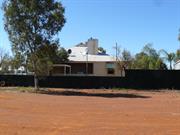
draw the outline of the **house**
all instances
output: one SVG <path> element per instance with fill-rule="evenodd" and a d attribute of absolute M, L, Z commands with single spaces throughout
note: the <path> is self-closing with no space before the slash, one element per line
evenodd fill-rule
<path fill-rule="evenodd" d="M 174 69 L 176 70 L 180 70 L 180 60 L 178 60 L 174 65 Z"/>
<path fill-rule="evenodd" d="M 53 71 L 52 69 L 51 75 L 60 75 L 64 74 L 79 75 L 85 75 L 104 76 L 123 76 L 124 73 L 120 71 L 115 57 L 109 56 L 108 54 L 104 54 L 99 51 L 98 50 L 98 39 L 89 38 L 87 42 L 83 43 L 80 43 L 71 48 L 68 49 L 69 55 L 69 62 L 67 63 L 61 64 L 57 64 L 53 66 Z"/>

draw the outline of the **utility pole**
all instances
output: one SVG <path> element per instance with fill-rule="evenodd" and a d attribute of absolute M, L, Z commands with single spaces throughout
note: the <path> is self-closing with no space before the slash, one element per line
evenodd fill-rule
<path fill-rule="evenodd" d="M 116 57 L 116 61 L 118 61 L 118 46 L 117 41 L 115 46 L 113 46 L 113 49 L 115 49 Z"/>
<path fill-rule="evenodd" d="M 116 62 L 118 59 L 118 55 L 117 57 L 118 53 L 118 45 L 116 41 L 116 48 L 115 46 L 116 50 Z"/>
<path fill-rule="evenodd" d="M 179 32 L 178 39 L 180 43 L 180 30 L 179 28 Z"/>
<path fill-rule="evenodd" d="M 88 50 L 87 48 L 86 57 L 86 75 L 88 75 Z"/>

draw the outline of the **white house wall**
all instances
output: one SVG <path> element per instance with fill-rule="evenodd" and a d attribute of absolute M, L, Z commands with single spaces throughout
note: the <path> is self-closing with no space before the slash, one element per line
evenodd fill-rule
<path fill-rule="evenodd" d="M 102 76 L 124 76 L 125 75 L 123 70 L 122 73 L 118 68 L 116 64 L 115 67 L 115 74 L 109 74 L 107 73 L 106 62 L 94 62 L 93 65 L 93 75 Z"/>
<path fill-rule="evenodd" d="M 180 62 L 179 62 L 175 64 L 174 67 L 175 70 L 180 70 Z"/>

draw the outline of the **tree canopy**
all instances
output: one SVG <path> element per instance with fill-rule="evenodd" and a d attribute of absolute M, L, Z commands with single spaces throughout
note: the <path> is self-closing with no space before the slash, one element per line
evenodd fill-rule
<path fill-rule="evenodd" d="M 12 68 L 11 65 L 12 65 L 11 61 L 11 57 L 9 56 L 8 51 L 7 53 L 4 49 L 0 48 L 0 73 L 9 73 L 10 72 L 10 68 Z"/>
<path fill-rule="evenodd" d="M 37 89 L 38 83 L 38 74 L 45 68 L 41 65 L 49 65 L 52 61 L 50 56 L 46 53 L 50 53 L 46 50 L 53 49 L 51 48 L 55 49 L 59 48 L 53 46 L 58 45 L 58 39 L 56 35 L 60 32 L 65 23 L 65 19 L 64 14 L 65 10 L 61 3 L 62 2 L 60 2 L 56 0 L 5 0 L 4 5 L 3 3 L 4 15 L 4 19 L 5 29 L 8 33 L 9 34 L 9 38 L 12 44 L 12 49 L 13 51 L 21 53 L 21 55 L 26 55 L 27 59 L 28 57 L 28 62 L 32 64 L 32 68 L 34 72 L 35 80 L 35 86 Z M 45 51 L 42 56 L 41 51 Z"/>
<path fill-rule="evenodd" d="M 152 69 L 154 70 L 159 69 L 163 70 L 168 68 L 167 67 L 165 63 L 163 61 L 158 53 L 152 46 L 152 44 L 148 44 L 144 46 L 141 52 L 136 54 L 135 57 L 133 64 L 133 68 L 136 69 Z"/>

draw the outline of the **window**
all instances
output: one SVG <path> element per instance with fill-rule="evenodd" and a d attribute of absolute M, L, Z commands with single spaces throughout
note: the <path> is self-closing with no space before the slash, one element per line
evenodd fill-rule
<path fill-rule="evenodd" d="M 115 64 L 111 62 L 108 62 L 107 64 L 106 62 L 107 74 L 111 74 L 111 75 L 115 74 Z"/>
<path fill-rule="evenodd" d="M 107 74 L 114 74 L 115 72 L 113 68 L 108 68 L 107 70 Z"/>
<path fill-rule="evenodd" d="M 106 63 L 106 68 L 111 68 L 111 69 L 115 68 L 115 67 L 114 63 Z"/>

